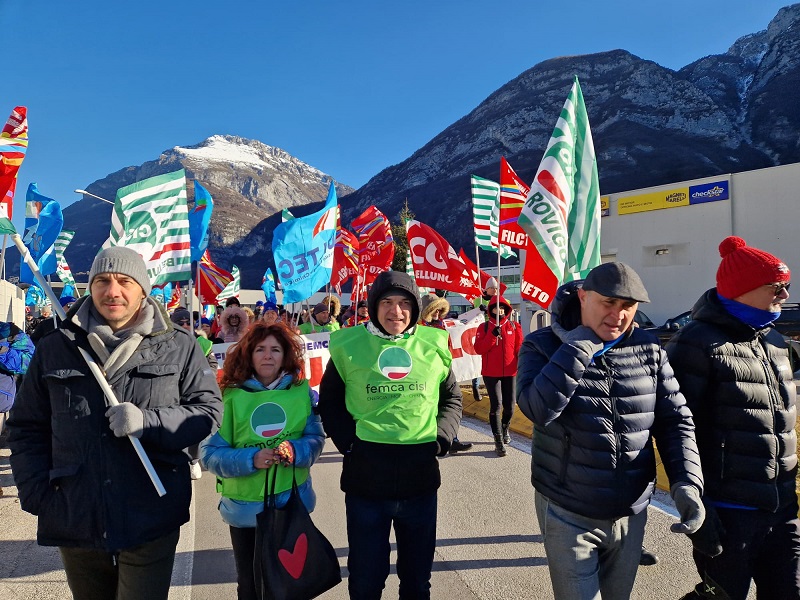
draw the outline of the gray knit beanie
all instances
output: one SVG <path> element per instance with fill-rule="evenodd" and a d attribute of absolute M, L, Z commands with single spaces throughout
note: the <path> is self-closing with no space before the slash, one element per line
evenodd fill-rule
<path fill-rule="evenodd" d="M 93 262 L 89 274 L 89 285 L 90 289 L 94 277 L 102 273 L 116 273 L 125 275 L 136 281 L 142 288 L 147 297 L 151 291 L 151 284 L 143 258 L 135 251 L 129 248 L 121 246 L 113 246 L 99 252 Z"/>

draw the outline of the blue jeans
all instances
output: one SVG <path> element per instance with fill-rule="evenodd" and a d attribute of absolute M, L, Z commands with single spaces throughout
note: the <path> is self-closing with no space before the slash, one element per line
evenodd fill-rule
<path fill-rule="evenodd" d="M 397 574 L 400 581 L 399 599 L 430 599 L 430 580 L 436 539 L 437 493 L 433 493 L 404 500 L 374 500 L 350 494 L 345 496 L 349 547 L 348 564 L 349 575 L 348 586 L 351 600 L 376 600 L 380 598 L 389 573 L 390 561 L 390 527 L 394 526 L 397 548 Z"/>
<path fill-rule="evenodd" d="M 562 508 L 537 491 L 535 495 L 535 508 L 544 543 L 555 600 L 598 600 L 602 596 L 602 600 L 628 600 L 633 587 L 640 559 L 647 515 L 646 509 L 638 514 L 611 520 L 591 519 Z"/>

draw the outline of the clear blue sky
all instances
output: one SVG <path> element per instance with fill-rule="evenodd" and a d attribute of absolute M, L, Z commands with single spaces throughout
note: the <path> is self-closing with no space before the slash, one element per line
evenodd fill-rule
<path fill-rule="evenodd" d="M 24 219 L 24 193 L 30 182 L 65 206 L 80 198 L 73 191 L 122 168 L 155 159 L 167 148 L 197 144 L 212 134 L 235 134 L 276 146 L 356 189 L 384 168 L 402 161 L 452 123 L 468 113 L 496 89 L 543 60 L 558 56 L 591 53 L 621 48 L 675 70 L 703 56 L 725 52 L 739 36 L 763 30 L 785 2 L 769 0 L 673 0 L 668 2 L 576 0 L 570 3 L 509 0 L 500 4 L 474 0 L 378 2 L 331 0 L 209 2 L 205 0 L 76 1 L 0 0 L 0 29 L 5 40 L 1 123 L 16 104 L 28 106 L 30 148 L 20 171 L 14 222 Z"/>

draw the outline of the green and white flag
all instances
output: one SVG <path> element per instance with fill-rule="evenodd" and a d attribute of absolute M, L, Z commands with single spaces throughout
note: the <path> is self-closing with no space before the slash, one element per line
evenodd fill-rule
<path fill-rule="evenodd" d="M 559 283 L 584 278 L 593 267 L 600 264 L 600 196 L 596 158 L 587 114 L 579 82 L 576 76 L 573 85 L 567 98 L 521 212 L 518 222 L 535 244 L 545 262 L 555 275 Z"/>
<path fill-rule="evenodd" d="M 289 209 L 283 209 L 282 212 L 282 223 L 292 220 L 295 218 Z"/>
<path fill-rule="evenodd" d="M 117 193 L 112 218 L 110 237 L 103 247 L 122 246 L 132 248 L 144 258 L 152 285 L 156 286 L 172 281 L 185 281 L 191 279 L 191 246 L 188 217 L 185 172 L 182 170 L 150 178 L 119 189 Z"/>
<path fill-rule="evenodd" d="M 54 247 L 56 258 L 56 273 L 66 288 L 67 284 L 77 291 L 76 283 L 69 267 L 64 257 L 64 251 L 76 233 L 73 231 L 62 230 L 54 243 Z"/>
<path fill-rule="evenodd" d="M 233 297 L 238 297 L 240 290 L 240 275 L 238 267 L 234 264 L 231 273 L 233 278 L 219 294 L 216 299 L 218 303 L 223 300 Z"/>
<path fill-rule="evenodd" d="M 476 245 L 481 249 L 491 252 L 496 252 L 498 248 L 500 200 L 500 187 L 499 183 L 473 175 L 471 175 L 471 185 L 473 209 L 473 217 Z M 516 257 L 516 253 L 509 247 L 505 245 L 500 245 L 500 254 L 502 258 Z"/>

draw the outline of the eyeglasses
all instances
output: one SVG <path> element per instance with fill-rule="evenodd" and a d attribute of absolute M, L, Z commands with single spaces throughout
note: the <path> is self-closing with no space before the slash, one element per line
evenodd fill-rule
<path fill-rule="evenodd" d="M 774 291 L 775 296 L 779 296 L 783 290 L 788 291 L 790 288 L 791 282 L 785 283 L 778 283 L 764 284 L 771 287 L 772 287 Z"/>
<path fill-rule="evenodd" d="M 178 323 L 176 324 L 183 325 L 187 325 L 189 324 L 189 320 L 180 320 L 176 322 Z"/>

